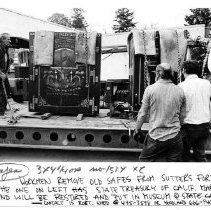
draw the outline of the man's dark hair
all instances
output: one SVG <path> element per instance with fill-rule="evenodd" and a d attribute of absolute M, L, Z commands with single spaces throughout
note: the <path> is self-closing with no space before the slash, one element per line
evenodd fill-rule
<path fill-rule="evenodd" d="M 199 65 L 197 61 L 195 60 L 186 60 L 188 61 L 184 61 L 183 66 L 184 72 L 187 74 L 194 74 L 198 75 L 199 71 Z"/>

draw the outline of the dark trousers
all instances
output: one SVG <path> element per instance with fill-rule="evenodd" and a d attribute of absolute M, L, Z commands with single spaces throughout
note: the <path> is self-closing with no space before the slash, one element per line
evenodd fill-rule
<path fill-rule="evenodd" d="M 8 77 L 6 77 L 4 82 L 6 91 L 7 93 L 8 98 L 10 98 L 12 93 L 11 92 L 11 87 L 10 86 Z"/>
<path fill-rule="evenodd" d="M 205 155 L 205 151 L 209 134 L 209 123 L 205 123 L 197 125 L 191 124 L 184 124 L 182 128 L 183 138 L 183 161 L 189 161 L 206 162 L 207 160 Z M 193 154 L 191 154 L 191 149 L 193 150 Z"/>
<path fill-rule="evenodd" d="M 180 132 L 173 138 L 169 139 L 165 141 L 154 140 L 148 135 L 143 146 L 143 148 L 142 152 L 140 156 L 140 161 L 147 162 L 177 162 L 181 161 L 181 158 L 183 149 L 183 145 L 181 136 Z"/>
<path fill-rule="evenodd" d="M 5 92 L 3 87 L 2 78 L 0 78 L 0 114 L 4 114 L 5 111 L 7 106 L 7 102 Z M 4 85 L 6 90 L 7 96 L 9 97 L 11 96 L 11 92 L 9 82 L 7 77 L 4 81 Z"/>
<path fill-rule="evenodd" d="M 3 115 L 6 109 L 7 102 L 6 101 L 5 93 L 3 87 L 2 78 L 0 78 L 0 115 Z"/>

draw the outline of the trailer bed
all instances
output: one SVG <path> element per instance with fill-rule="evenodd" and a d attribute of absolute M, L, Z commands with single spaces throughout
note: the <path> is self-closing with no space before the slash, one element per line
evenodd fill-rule
<path fill-rule="evenodd" d="M 7 110 L 5 116 L 0 116 L 0 146 L 18 147 L 37 148 L 63 149 L 92 150 L 107 150 L 140 151 L 142 146 L 132 138 L 129 128 L 132 132 L 135 126 L 135 122 L 132 118 L 131 120 L 123 119 L 111 118 L 106 115 L 110 110 L 102 109 L 101 108 L 99 116 L 93 117 L 83 117 L 83 119 L 78 121 L 76 116 L 54 115 L 45 120 L 41 120 L 41 114 L 28 111 L 28 106 L 27 102 L 20 104 L 10 101 L 11 107 L 19 110 L 15 112 L 14 116 L 19 118 L 16 124 L 9 124 L 8 121 L 10 120 L 11 112 Z M 149 125 L 145 124 L 142 129 L 147 131 Z"/>
<path fill-rule="evenodd" d="M 125 119 L 111 118 L 106 114 L 110 111 L 107 109 L 101 109 L 99 115 L 94 117 L 85 117 L 81 120 L 77 120 L 77 116 L 57 115 L 51 115 L 48 119 L 44 120 L 41 119 L 41 114 L 28 111 L 28 102 L 20 104 L 10 100 L 11 107 L 19 110 L 13 115 L 19 118 L 16 124 L 9 124 L 8 121 L 10 120 L 11 112 L 7 111 L 4 116 L 0 116 L 0 147 L 13 147 L 34 148 L 51 149 L 74 150 L 91 150 L 114 151 L 123 151 L 138 152 L 142 150 L 142 145 L 133 139 L 132 132 L 135 127 L 135 119 Z M 208 145 L 206 153 L 211 153 L 211 140 L 209 137 L 207 144 Z M 145 123 L 142 128 L 143 131 L 147 132 L 149 127 L 147 123 Z M 128 131 L 130 127 L 131 132 Z"/>

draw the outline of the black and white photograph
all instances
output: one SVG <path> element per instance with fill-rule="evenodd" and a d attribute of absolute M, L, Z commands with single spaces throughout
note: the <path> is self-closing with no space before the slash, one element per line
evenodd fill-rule
<path fill-rule="evenodd" d="M 192 0 L 183 1 L 151 0 L 146 1 L 136 0 L 62 0 L 58 1 L 54 0 L 9 0 L 0 2 L 0 207 L 7 207 L 59 208 L 66 207 L 133 207 L 160 208 L 166 206 L 176 209 L 182 206 L 207 207 L 211 205 L 211 135 L 211 3 L 207 0 L 202 1 Z"/>

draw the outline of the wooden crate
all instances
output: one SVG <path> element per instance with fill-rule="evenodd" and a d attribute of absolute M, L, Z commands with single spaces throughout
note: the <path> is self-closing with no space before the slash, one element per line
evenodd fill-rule
<path fill-rule="evenodd" d="M 29 80 L 24 78 L 9 78 L 10 88 L 11 88 L 12 96 L 15 101 L 20 102 L 26 101 L 28 100 L 29 84 Z"/>

